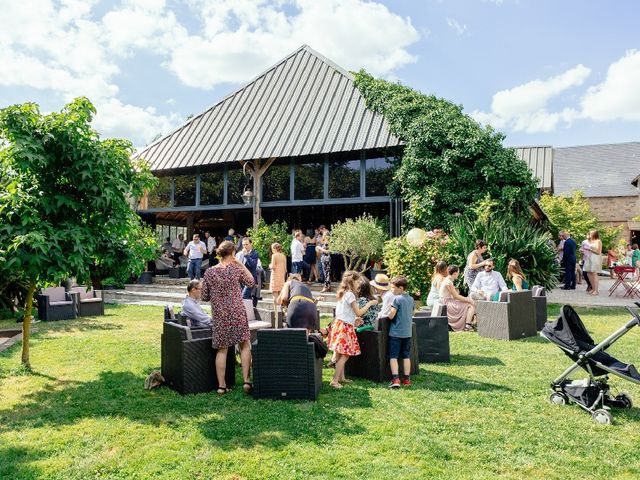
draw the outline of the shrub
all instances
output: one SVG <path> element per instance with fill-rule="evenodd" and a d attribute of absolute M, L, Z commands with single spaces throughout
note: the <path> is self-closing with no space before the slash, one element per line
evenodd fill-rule
<path fill-rule="evenodd" d="M 552 238 L 550 233 L 531 223 L 527 218 L 515 217 L 511 215 L 494 213 L 485 220 L 476 218 L 462 217 L 453 223 L 450 234 L 450 241 L 447 245 L 448 251 L 447 260 L 449 264 L 457 264 L 462 269 L 466 262 L 466 257 L 475 247 L 475 240 L 480 239 L 485 240 L 489 246 L 489 254 L 495 261 L 495 269 L 500 272 L 506 277 L 507 265 L 511 258 L 518 259 L 530 285 L 542 285 L 549 289 L 557 286 L 559 268 Z"/>
<path fill-rule="evenodd" d="M 285 221 L 268 224 L 261 218 L 259 220 L 256 228 L 251 228 L 247 230 L 247 235 L 252 239 L 254 248 L 258 253 L 262 266 L 266 269 L 270 262 L 271 256 L 271 245 L 276 242 L 282 244 L 284 255 L 290 255 L 290 250 L 291 236 L 288 231 L 288 226 Z"/>
<path fill-rule="evenodd" d="M 446 257 L 448 238 L 444 232 L 436 230 L 427 233 L 426 241 L 420 246 L 410 245 L 405 236 L 388 240 L 384 246 L 384 263 L 390 277 L 401 275 L 408 279 L 408 292 L 424 299 L 428 294 L 435 264 Z"/>
<path fill-rule="evenodd" d="M 338 222 L 332 225 L 331 230 L 331 240 L 330 247 L 332 252 L 338 253 L 342 254 L 345 265 L 345 269 L 364 271 L 368 269 L 370 260 L 377 260 L 381 258 L 383 253 L 384 245 L 387 235 L 381 226 L 378 220 L 374 219 L 371 215 L 366 214 L 355 219 L 347 219 L 343 222 Z"/>

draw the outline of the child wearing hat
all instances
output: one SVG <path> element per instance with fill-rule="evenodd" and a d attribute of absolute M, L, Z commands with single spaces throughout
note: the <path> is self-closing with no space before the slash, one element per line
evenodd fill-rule
<path fill-rule="evenodd" d="M 384 274 L 376 274 L 374 281 L 370 282 L 371 286 L 373 286 L 378 294 L 382 296 L 382 305 L 376 319 L 385 318 L 389 318 L 394 299 L 395 297 L 391 290 L 391 285 L 388 276 Z M 373 326 L 377 329 L 378 325 L 377 324 Z"/>

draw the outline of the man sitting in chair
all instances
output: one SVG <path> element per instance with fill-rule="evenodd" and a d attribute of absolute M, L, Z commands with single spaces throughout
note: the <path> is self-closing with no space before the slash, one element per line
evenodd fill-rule
<path fill-rule="evenodd" d="M 501 273 L 494 271 L 494 260 L 490 258 L 485 260 L 484 270 L 478 273 L 471 287 L 470 297 L 475 300 L 497 301 L 499 297 L 499 291 L 508 291 L 508 288 Z"/>
<path fill-rule="evenodd" d="M 186 288 L 188 293 L 183 301 L 182 306 L 182 315 L 186 317 L 191 323 L 190 328 L 197 328 L 212 327 L 212 318 L 204 312 L 199 302 L 200 302 L 202 293 L 202 284 L 200 280 L 191 280 Z"/>

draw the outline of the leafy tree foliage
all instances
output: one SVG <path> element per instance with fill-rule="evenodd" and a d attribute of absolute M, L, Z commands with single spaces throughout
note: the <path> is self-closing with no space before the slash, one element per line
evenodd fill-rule
<path fill-rule="evenodd" d="M 351 270 L 366 271 L 369 267 L 369 261 L 382 258 L 385 240 L 387 239 L 387 234 L 380 225 L 379 221 L 373 218 L 371 215 L 366 214 L 355 219 L 348 218 L 343 222 L 339 221 L 331 226 L 331 231 L 330 248 L 332 252 L 340 253 L 343 257 L 346 270 Z"/>
<path fill-rule="evenodd" d="M 246 233 L 252 240 L 254 248 L 257 251 L 262 264 L 265 270 L 270 263 L 271 255 L 271 245 L 276 242 L 281 244 L 285 256 L 290 254 L 291 235 L 288 230 L 288 226 L 285 221 L 268 224 L 260 217 L 256 228 L 249 228 Z"/>
<path fill-rule="evenodd" d="M 573 191 L 570 196 L 555 196 L 545 193 L 540 200 L 540 204 L 550 220 L 551 226 L 550 226 L 555 238 L 557 238 L 559 231 L 564 230 L 569 231 L 572 236 L 578 242 L 586 237 L 590 230 L 598 230 L 600 238 L 603 244 L 604 251 L 614 247 L 619 236 L 622 230 L 621 227 L 604 227 L 598 220 L 596 216 L 592 213 L 588 202 L 581 191 Z"/>
<path fill-rule="evenodd" d="M 504 135 L 493 131 L 490 127 L 483 127 L 462 112 L 462 107 L 431 95 L 425 95 L 406 86 L 374 78 L 363 70 L 356 74 L 355 84 L 365 98 L 368 107 L 384 116 L 388 122 L 392 133 L 406 143 L 401 163 L 395 174 L 392 192 L 404 198 L 409 205 L 404 215 L 408 225 L 424 228 L 447 228 L 459 214 L 468 212 L 471 206 L 488 195 L 498 203 L 501 211 L 516 212 L 526 212 L 536 193 L 536 183 L 528 166 L 517 158 L 513 149 L 503 148 Z"/>
<path fill-rule="evenodd" d="M 34 292 L 39 283 L 59 281 L 74 275 L 83 284 L 91 279 L 92 269 L 102 269 L 102 275 L 119 268 L 133 270 L 146 260 L 127 253 L 127 248 L 117 249 L 114 244 L 126 245 L 140 241 L 146 243 L 146 235 L 137 216 L 130 206 L 130 199 L 139 197 L 154 184 L 154 179 L 144 162 L 131 163 L 132 145 L 128 140 L 112 139 L 100 140 L 98 133 L 89 125 L 96 110 L 87 98 L 78 98 L 58 112 L 42 116 L 36 104 L 30 103 L 8 107 L 0 111 L 0 160 L 4 187 L 0 193 L 0 250 L 0 272 L 16 272 L 29 284 L 24 308 L 22 363 L 29 367 L 29 330 Z"/>

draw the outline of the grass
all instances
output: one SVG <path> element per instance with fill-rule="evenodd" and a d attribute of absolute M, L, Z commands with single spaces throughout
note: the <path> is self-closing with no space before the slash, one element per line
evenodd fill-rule
<path fill-rule="evenodd" d="M 62 479 L 113 478 L 221 478 L 225 479 L 388 478 L 513 478 L 639 478 L 638 433 L 640 409 L 614 411 L 614 426 L 597 425 L 576 406 L 559 407 L 548 404 L 548 383 L 570 364 L 557 348 L 538 337 L 515 342 L 496 341 L 465 333 L 451 335 L 452 364 L 424 365 L 412 388 L 395 391 L 367 381 L 357 381 L 337 392 L 327 386 L 332 371 L 324 370 L 325 384 L 317 403 L 255 400 L 243 395 L 238 388 L 225 397 L 209 394 L 182 397 L 165 388 L 147 391 L 142 388 L 145 376 L 160 364 L 159 340 L 162 312 L 160 307 L 110 306 L 105 317 L 39 324 L 32 341 L 32 374 L 19 368 L 19 344 L 0 354 L 0 478 L 58 478 Z M 579 309 L 579 313 L 596 339 L 601 339 L 629 318 L 621 309 Z M 623 361 L 632 361 L 640 351 L 640 330 L 635 330 L 609 350 Z M 640 403 L 640 387 L 612 378 L 611 385 L 627 391 Z M 16 324 L 4 321 L 0 328 L 9 328 Z M 549 315 L 557 315 L 557 307 L 551 307 Z"/>

